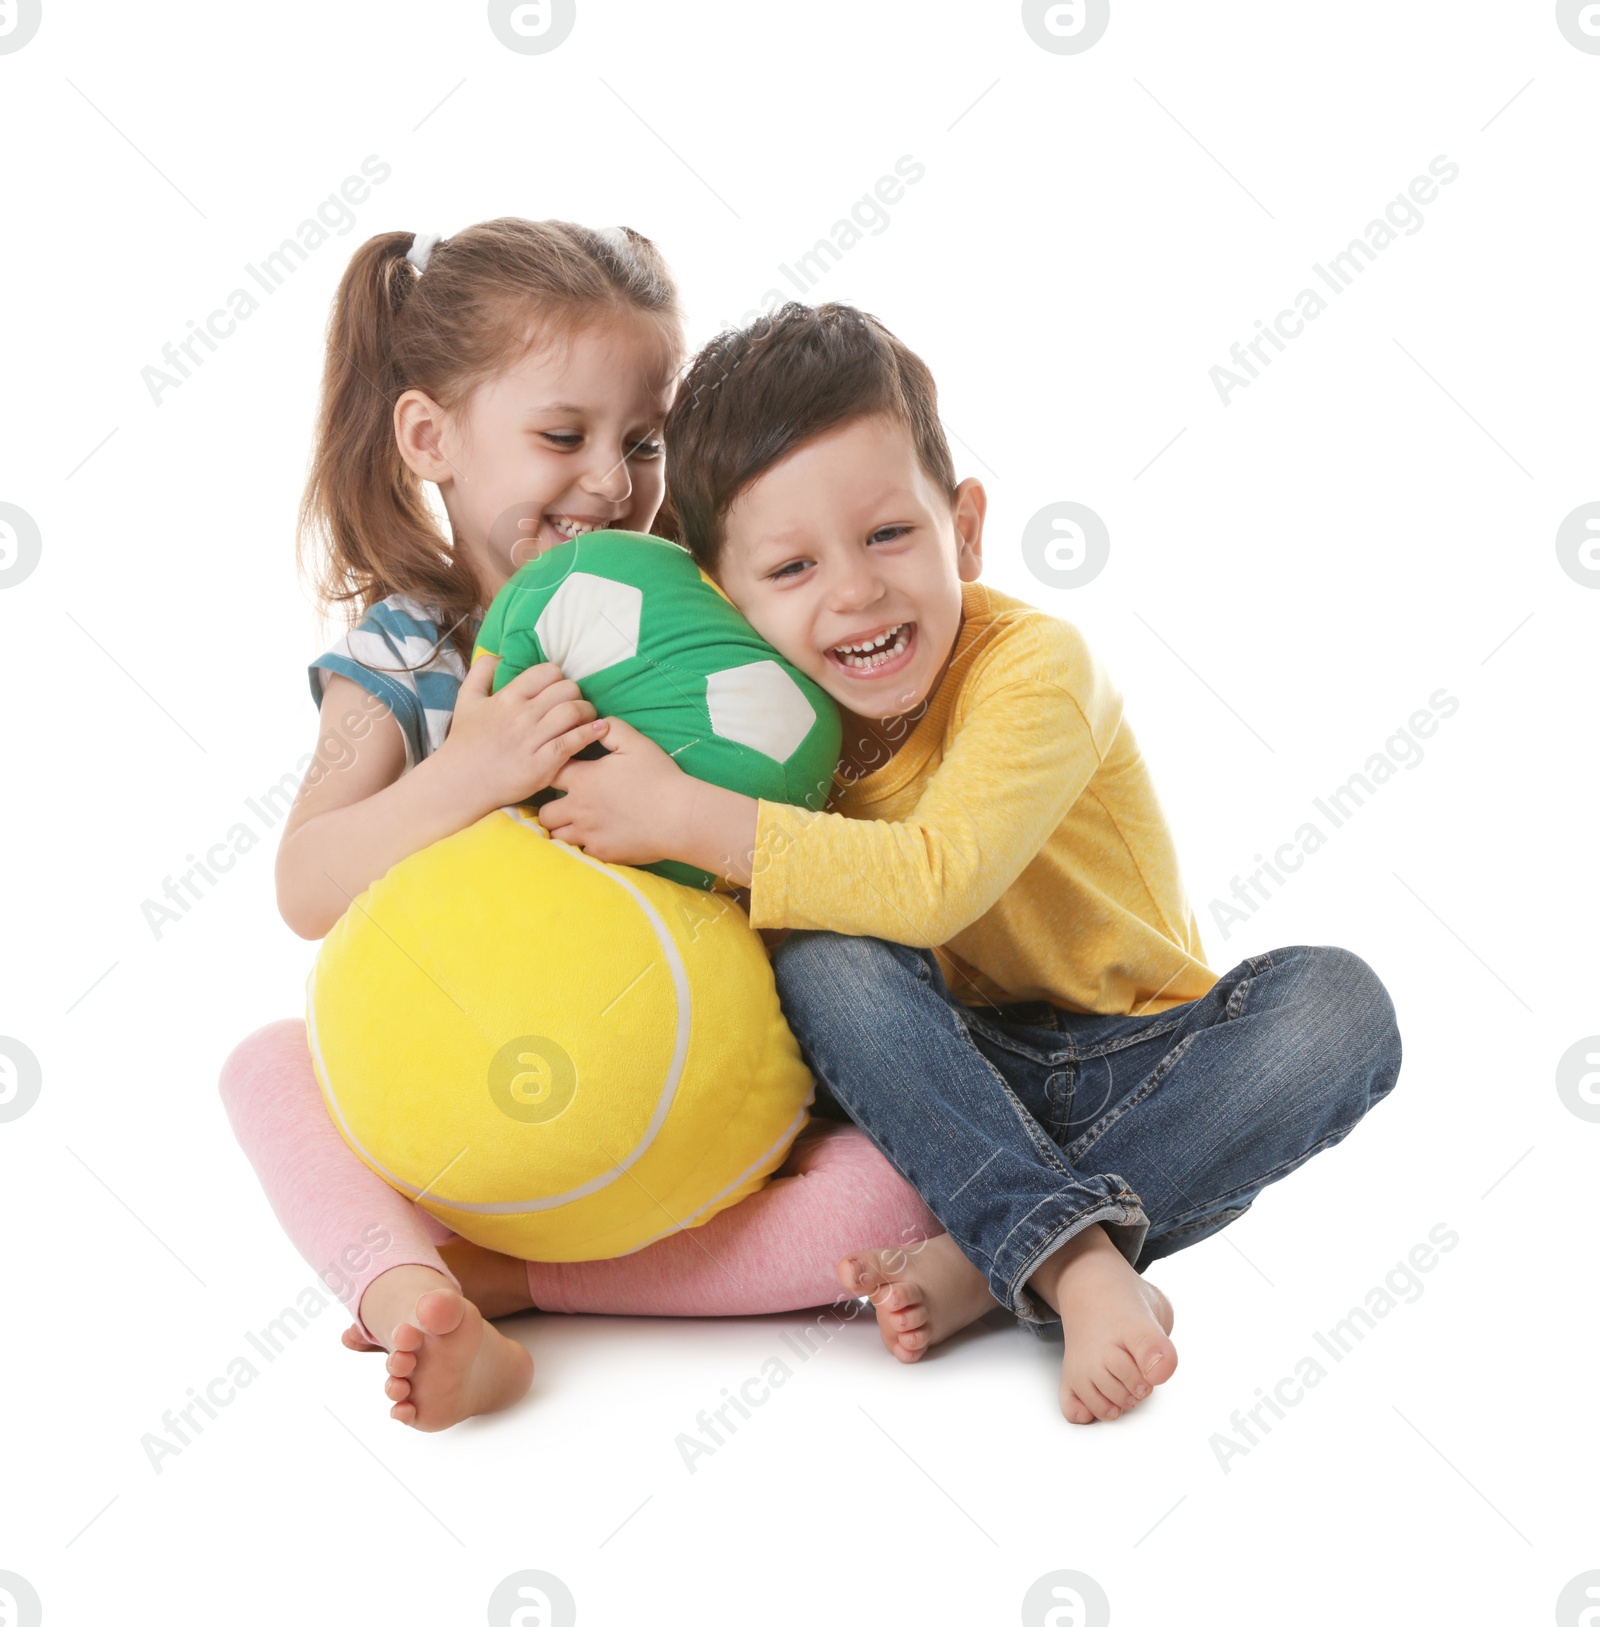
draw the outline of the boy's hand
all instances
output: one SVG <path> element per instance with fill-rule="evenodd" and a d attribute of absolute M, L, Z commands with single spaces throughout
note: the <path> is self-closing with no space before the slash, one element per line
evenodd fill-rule
<path fill-rule="evenodd" d="M 495 694 L 490 691 L 499 656 L 484 655 L 474 662 L 461 685 L 448 734 L 435 757 L 487 812 L 522 801 L 550 785 L 572 754 L 606 735 L 610 720 L 597 720 L 594 706 L 583 698 L 576 683 L 563 678 L 559 667 L 549 661 L 526 669 Z"/>
<path fill-rule="evenodd" d="M 568 761 L 553 778 L 552 785 L 566 794 L 545 804 L 539 811 L 540 822 L 557 838 L 603 861 L 638 866 L 685 857 L 679 850 L 685 815 L 697 785 L 664 750 L 622 720 L 613 718 L 605 739 L 608 757 L 594 761 Z"/>

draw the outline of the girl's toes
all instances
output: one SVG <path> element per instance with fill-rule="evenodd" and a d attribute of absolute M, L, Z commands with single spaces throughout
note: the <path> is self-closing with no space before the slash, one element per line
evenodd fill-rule
<path fill-rule="evenodd" d="M 400 1403 L 391 1408 L 390 1416 L 395 1420 L 407 1425 L 414 1423 L 417 1413 L 415 1406 L 409 1403 Z"/>
<path fill-rule="evenodd" d="M 392 1353 L 411 1353 L 421 1350 L 425 1336 L 420 1329 L 409 1323 L 402 1323 L 394 1331 Z"/>
<path fill-rule="evenodd" d="M 899 1333 L 897 1341 L 901 1349 L 914 1354 L 920 1354 L 929 1347 L 929 1334 L 924 1329 L 914 1329 Z"/>
<path fill-rule="evenodd" d="M 407 1401 L 411 1393 L 411 1387 L 407 1379 L 391 1377 L 385 1384 L 384 1389 L 385 1395 L 393 1402 L 402 1402 Z"/>
<path fill-rule="evenodd" d="M 392 1375 L 402 1378 L 409 1377 L 415 1370 L 418 1364 L 418 1356 L 412 1351 L 397 1351 L 390 1354 L 386 1363 L 386 1370 Z"/>
<path fill-rule="evenodd" d="M 928 1311 L 926 1305 L 921 1303 L 890 1313 L 890 1319 L 895 1330 L 901 1333 L 909 1332 L 926 1325 L 929 1319 Z"/>

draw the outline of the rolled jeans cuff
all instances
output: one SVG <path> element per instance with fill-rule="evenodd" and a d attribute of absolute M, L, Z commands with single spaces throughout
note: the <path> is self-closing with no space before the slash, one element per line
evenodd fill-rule
<path fill-rule="evenodd" d="M 1135 1265 L 1151 1224 L 1136 1193 L 1117 1175 L 1093 1175 L 1074 1182 L 1071 1190 L 1048 1202 L 1046 1217 L 1030 1216 L 1026 1225 L 1015 1228 L 997 1255 L 989 1273 L 992 1293 L 1023 1322 L 1040 1331 L 1059 1324 L 1059 1316 L 1026 1285 L 1043 1262 L 1090 1225 L 1100 1224 L 1131 1266 Z"/>

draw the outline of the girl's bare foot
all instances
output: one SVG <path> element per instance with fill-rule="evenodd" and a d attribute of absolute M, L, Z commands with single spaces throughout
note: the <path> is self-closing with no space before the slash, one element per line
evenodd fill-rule
<path fill-rule="evenodd" d="M 445 1429 L 471 1416 L 508 1407 L 524 1396 L 532 1383 L 533 1359 L 521 1345 L 498 1332 L 443 1274 L 422 1266 L 399 1266 L 377 1278 L 361 1297 L 361 1318 L 380 1338 L 387 1327 L 389 1354 L 385 1392 L 392 1403 L 391 1418 L 427 1432 Z M 354 1328 L 343 1340 L 352 1349 L 374 1348 Z"/>
<path fill-rule="evenodd" d="M 1029 1286 L 1062 1317 L 1065 1344 L 1060 1395 L 1063 1415 L 1076 1424 L 1113 1420 L 1152 1394 L 1154 1387 L 1169 1380 L 1177 1366 L 1177 1353 L 1168 1336 L 1173 1325 L 1173 1309 L 1164 1294 L 1138 1276 L 1100 1225 L 1091 1225 L 1049 1258 L 1030 1279 Z"/>
<path fill-rule="evenodd" d="M 527 1267 L 524 1261 L 490 1251 L 458 1239 L 441 1247 L 440 1252 L 460 1283 L 462 1294 L 489 1320 L 534 1309 L 528 1290 Z M 381 1319 L 384 1301 L 403 1310 L 405 1302 L 383 1284 L 385 1274 L 374 1280 L 363 1300 Z M 447 1278 L 427 1268 L 417 1268 L 418 1274 L 413 1285 L 408 1278 L 408 1290 L 414 1297 L 423 1292 L 451 1287 Z M 353 1352 L 376 1353 L 387 1348 L 368 1339 L 355 1322 L 341 1336 L 342 1344 Z"/>
<path fill-rule="evenodd" d="M 423 1431 L 443 1430 L 473 1415 L 500 1410 L 520 1400 L 532 1384 L 533 1360 L 526 1350 L 486 1321 L 475 1306 L 452 1289 L 430 1291 L 418 1300 L 410 1320 L 395 1328 L 385 1393 L 394 1403 L 389 1416 Z"/>
<path fill-rule="evenodd" d="M 837 1267 L 841 1284 L 852 1293 L 867 1295 L 874 1304 L 881 1338 L 889 1352 L 902 1362 L 915 1362 L 928 1350 L 997 1307 L 982 1273 L 967 1260 L 947 1233 L 907 1247 L 847 1255 Z"/>

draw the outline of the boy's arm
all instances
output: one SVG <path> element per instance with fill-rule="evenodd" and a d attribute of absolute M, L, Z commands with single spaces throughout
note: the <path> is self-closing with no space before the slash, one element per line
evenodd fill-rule
<path fill-rule="evenodd" d="M 898 821 L 855 819 L 762 801 L 755 833 L 750 918 L 753 926 L 817 929 L 888 939 L 920 948 L 941 946 L 985 914 L 1031 863 L 1089 783 L 1120 718 L 1120 705 L 1099 720 L 1101 742 L 1072 693 L 1049 682 L 1023 681 L 978 698 L 910 816 Z"/>

